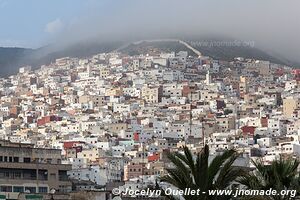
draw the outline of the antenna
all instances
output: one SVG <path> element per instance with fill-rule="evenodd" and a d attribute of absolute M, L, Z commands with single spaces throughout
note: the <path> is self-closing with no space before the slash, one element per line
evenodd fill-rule
<path fill-rule="evenodd" d="M 203 141 L 203 148 L 205 145 L 205 138 L 204 129 L 205 131 L 204 126 L 204 116 L 201 121 L 202 121 L 202 129 L 201 127 L 202 131 L 202 141 L 203 139 L 202 143 Z"/>
<path fill-rule="evenodd" d="M 192 100 L 193 96 L 192 98 L 193 94 L 191 90 L 191 94 L 190 97 L 191 95 L 190 100 L 190 133 L 189 137 L 187 141 L 189 141 L 192 135 L 192 108 L 193 98 Z"/>
<path fill-rule="evenodd" d="M 145 160 L 144 162 L 145 151 L 144 142 L 142 142 L 142 189 L 144 189 L 144 170 Z M 142 198 L 143 200 L 143 195 Z"/>

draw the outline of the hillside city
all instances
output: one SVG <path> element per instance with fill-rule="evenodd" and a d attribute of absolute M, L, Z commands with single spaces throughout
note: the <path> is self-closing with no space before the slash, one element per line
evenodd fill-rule
<path fill-rule="evenodd" d="M 115 187 L 123 191 L 127 189 L 139 189 L 157 185 L 158 179 L 167 173 L 166 169 L 172 166 L 166 155 L 169 152 L 181 152 L 184 146 L 188 147 L 194 154 L 199 153 L 206 144 L 209 148 L 209 161 L 226 150 L 233 149 L 240 153 L 233 165 L 248 169 L 255 168 L 251 160 L 260 159 L 266 166 L 281 156 L 299 158 L 300 154 L 300 99 L 299 92 L 300 70 L 267 61 L 238 57 L 231 61 L 216 60 L 204 55 L 188 55 L 188 51 L 172 52 L 164 52 L 156 50 L 143 55 L 130 56 L 120 52 L 102 53 L 86 58 L 76 58 L 66 57 L 57 59 L 52 63 L 33 70 L 29 65 L 19 69 L 19 73 L 0 80 L 0 194 L 7 198 L 17 198 L 20 193 L 41 194 L 57 194 L 98 192 L 100 199 L 108 198 Z"/>

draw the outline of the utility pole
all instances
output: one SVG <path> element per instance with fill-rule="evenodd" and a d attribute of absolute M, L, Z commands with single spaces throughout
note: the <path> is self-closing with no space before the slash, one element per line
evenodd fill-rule
<path fill-rule="evenodd" d="M 190 100 L 190 132 L 188 140 L 189 141 L 192 135 L 192 107 L 193 99 L 192 101 L 193 96 L 192 98 L 193 94 L 191 91 Z"/>
<path fill-rule="evenodd" d="M 202 138 L 203 148 L 205 145 L 205 136 L 204 129 L 205 131 L 204 126 L 204 118 L 202 118 L 201 122 L 202 120 Z"/>
<path fill-rule="evenodd" d="M 237 133 L 235 133 L 237 136 L 240 126 L 240 109 L 239 102 L 237 102 L 236 107 L 236 122 L 237 120 L 236 125 L 236 131 L 235 132 Z"/>
<path fill-rule="evenodd" d="M 36 164 L 36 182 L 37 186 L 36 193 L 40 192 L 39 191 L 39 158 L 35 158 Z"/>
<path fill-rule="evenodd" d="M 144 161 L 145 151 L 144 142 L 142 142 L 142 189 L 144 189 L 144 167 L 145 159 Z M 144 199 L 143 196 L 140 198 Z"/>

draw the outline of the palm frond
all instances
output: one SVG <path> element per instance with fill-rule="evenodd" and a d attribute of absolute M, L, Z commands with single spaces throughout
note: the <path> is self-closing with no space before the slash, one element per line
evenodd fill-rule
<path fill-rule="evenodd" d="M 219 172 L 220 166 L 222 166 L 226 160 L 232 156 L 235 152 L 234 150 L 229 150 L 227 151 L 226 151 L 222 154 L 221 155 L 217 155 L 212 161 L 209 166 L 208 173 L 208 184 L 211 185 L 213 184 L 214 180 Z"/>
<path fill-rule="evenodd" d="M 226 160 L 222 168 L 221 168 L 215 184 L 218 189 L 223 189 L 229 186 L 232 182 L 233 181 L 243 174 L 243 170 L 239 168 L 233 168 L 232 166 L 235 160 L 238 158 L 239 154 L 235 153 L 234 153 Z"/>
<path fill-rule="evenodd" d="M 205 146 L 200 153 L 198 153 L 196 161 L 196 169 L 195 174 L 193 174 L 195 178 L 195 182 L 198 187 L 201 191 L 205 191 L 207 190 L 208 176 L 208 162 L 209 152 L 209 148 L 206 144 Z"/>

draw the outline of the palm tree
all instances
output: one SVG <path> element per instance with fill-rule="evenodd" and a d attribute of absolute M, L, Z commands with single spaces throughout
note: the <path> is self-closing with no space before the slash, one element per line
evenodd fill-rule
<path fill-rule="evenodd" d="M 168 153 L 168 158 L 174 166 L 171 168 L 166 168 L 168 174 L 162 177 L 161 181 L 169 184 L 178 189 L 183 190 L 187 188 L 190 188 L 195 190 L 200 189 L 200 196 L 195 195 L 193 196 L 182 196 L 187 200 L 209 200 L 220 199 L 224 200 L 232 198 L 230 196 L 209 196 L 207 192 L 209 190 L 218 189 L 224 189 L 229 188 L 232 183 L 243 173 L 242 169 L 238 168 L 234 168 L 232 165 L 239 155 L 236 151 L 232 150 L 227 150 L 222 154 L 217 156 L 212 160 L 210 165 L 208 160 L 209 154 L 209 148 L 206 144 L 201 152 L 196 154 L 196 159 L 194 159 L 193 155 L 187 146 L 183 147 L 183 154 L 179 152 Z M 177 197 L 169 197 L 173 199 Z M 205 195 L 201 192 L 206 192 Z"/>
<path fill-rule="evenodd" d="M 299 189 L 299 176 L 298 171 L 299 161 L 296 159 L 287 158 L 289 159 L 283 159 L 281 156 L 280 159 L 274 161 L 269 165 L 264 165 L 261 159 L 256 161 L 252 160 L 252 162 L 256 168 L 256 170 L 249 173 L 243 175 L 238 181 L 248 189 L 255 190 L 268 190 L 271 188 L 275 190 L 279 193 L 280 191 L 287 190 L 295 190 Z M 268 195 L 269 196 L 254 196 L 250 198 L 258 200 L 262 199 L 267 200 L 283 200 L 294 199 L 289 195 L 282 196 L 280 195 L 276 195 L 272 196 Z"/>

